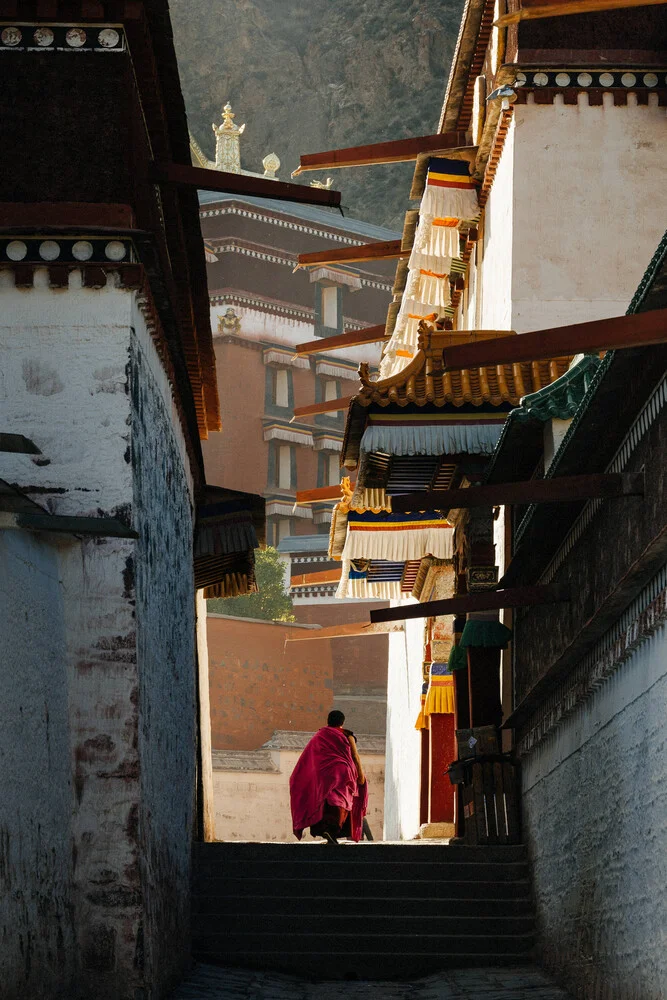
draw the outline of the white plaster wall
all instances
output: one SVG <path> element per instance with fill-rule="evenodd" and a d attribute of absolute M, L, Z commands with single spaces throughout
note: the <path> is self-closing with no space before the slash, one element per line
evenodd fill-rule
<path fill-rule="evenodd" d="M 579 106 L 565 106 L 558 95 L 552 105 L 515 105 L 513 162 L 514 168 L 513 219 L 512 328 L 523 332 L 623 314 L 664 231 L 667 211 L 667 163 L 664 152 L 667 141 L 667 110 L 657 106 L 657 95 L 650 95 L 648 107 L 637 107 L 635 95 L 629 93 L 627 106 L 614 107 L 612 93 L 605 93 L 602 107 L 589 107 L 587 94 L 579 94 Z M 490 201 L 504 195 L 497 188 L 500 168 Z M 501 160 L 501 169 L 508 158 L 506 149 Z"/>
<path fill-rule="evenodd" d="M 294 842 L 289 797 L 289 779 L 300 755 L 298 751 L 281 750 L 272 755 L 280 769 L 280 773 L 226 771 L 215 768 L 213 773 L 216 839 L 222 841 L 232 840 L 253 841 Z M 382 840 L 384 785 L 384 756 L 360 752 L 369 786 L 369 804 L 367 818 L 375 840 Z M 302 840 L 313 840 L 307 832 Z"/>
<path fill-rule="evenodd" d="M 421 733 L 414 728 L 420 709 L 424 639 L 424 619 L 413 619 L 405 621 L 405 631 L 389 634 L 388 682 L 384 822 L 384 840 L 409 840 L 416 837 L 420 827 Z M 392 606 L 414 602 L 392 602 Z"/>
<path fill-rule="evenodd" d="M 233 305 L 234 311 L 241 320 L 241 336 L 253 341 L 274 342 L 279 345 L 293 347 L 300 343 L 315 339 L 313 322 L 277 315 L 238 305 Z M 369 344 L 356 347 L 336 350 L 335 354 L 330 356 L 332 360 L 338 358 L 357 363 L 364 361 L 374 364 L 380 363 L 381 346 L 376 344 Z M 211 306 L 211 321 L 213 333 L 218 330 L 218 318 L 224 316 L 228 304 Z"/>
<path fill-rule="evenodd" d="M 641 646 L 596 693 L 561 724 L 556 732 L 523 761 L 523 804 L 528 837 L 534 862 L 535 886 L 545 960 L 564 976 L 571 975 L 578 986 L 577 996 L 616 1000 L 662 1000 L 667 994 L 667 851 L 667 744 L 664 725 L 667 718 L 667 628 L 663 628 Z"/>
<path fill-rule="evenodd" d="M 208 647 L 207 636 L 207 603 L 203 595 L 204 590 L 198 590 L 196 596 L 196 632 L 197 640 L 199 711 L 199 759 L 198 763 L 201 769 L 200 782 L 202 801 L 201 805 L 203 830 L 202 831 L 204 841 L 215 841 L 215 812 L 212 761 L 211 720 Z"/>
<path fill-rule="evenodd" d="M 483 250 L 476 295 L 482 299 L 475 305 L 476 326 L 478 316 L 481 329 L 512 330 L 512 309 L 511 292 L 512 288 L 514 224 L 513 201 L 515 127 L 514 120 L 508 131 L 491 192 L 485 209 L 483 225 Z"/>

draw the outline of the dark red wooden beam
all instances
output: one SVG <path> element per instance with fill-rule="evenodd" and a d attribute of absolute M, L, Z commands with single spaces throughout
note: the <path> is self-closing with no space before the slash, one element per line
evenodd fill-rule
<path fill-rule="evenodd" d="M 448 348 L 443 353 L 445 369 L 449 371 L 488 366 L 534 361 L 572 355 L 579 353 L 596 353 L 600 351 L 649 346 L 667 342 L 667 308 L 562 327 L 554 328 Z"/>
<path fill-rule="evenodd" d="M 301 154 L 299 167 L 291 174 L 295 176 L 306 171 L 409 161 L 416 160 L 419 155 L 424 153 L 450 150 L 468 145 L 465 131 L 458 130 L 434 135 L 423 136 L 344 148 L 311 154 Z"/>
<path fill-rule="evenodd" d="M 294 350 L 297 355 L 304 355 L 331 351 L 343 348 L 378 342 L 385 342 L 389 339 L 386 335 L 386 327 L 384 323 L 356 331 L 350 331 L 336 336 L 317 339 L 297 345 Z"/>
<path fill-rule="evenodd" d="M 151 179 L 157 183 L 169 184 L 202 190 L 214 191 L 330 207 L 341 207 L 341 192 L 244 175 L 174 163 L 153 163 L 151 169 Z"/>
<path fill-rule="evenodd" d="M 515 11 L 501 16 L 493 23 L 497 26 L 503 27 L 520 22 L 525 19 L 535 19 L 587 13 L 603 12 L 625 8 L 640 7 L 664 3 L 666 0 L 562 0 L 545 4 L 542 0 L 522 0 L 521 8 Z"/>
<path fill-rule="evenodd" d="M 319 502 L 340 501 L 342 498 L 341 488 L 339 484 L 306 490 L 297 490 L 295 504 L 306 504 Z M 355 484 L 351 483 L 352 489 Z"/>
<path fill-rule="evenodd" d="M 371 623 L 394 621 L 443 615 L 458 615 L 477 611 L 498 610 L 504 608 L 525 607 L 550 603 L 565 602 L 569 600 L 569 594 L 566 588 L 554 585 L 515 588 L 503 590 L 487 591 L 447 599 L 425 602 L 421 604 L 375 610 L 370 612 Z"/>
<path fill-rule="evenodd" d="M 320 402 L 299 407 L 295 407 L 294 412 L 294 418 L 330 412 L 336 412 L 347 409 L 355 396 L 347 396 L 332 400 Z"/>
<path fill-rule="evenodd" d="M 608 499 L 629 496 L 642 496 L 644 491 L 644 473 L 632 474 L 611 473 L 569 476 L 512 483 L 499 483 L 461 489 L 422 492 L 392 497 L 392 508 L 394 512 L 421 510 L 445 510 L 483 506 L 555 502 L 569 502 L 583 499 L 602 498 Z"/>
<path fill-rule="evenodd" d="M 298 259 L 299 266 L 320 265 L 335 263 L 350 263 L 362 261 L 392 259 L 409 257 L 411 250 L 401 250 L 401 240 L 400 240 L 364 244 L 360 246 L 356 246 L 299 254 Z"/>

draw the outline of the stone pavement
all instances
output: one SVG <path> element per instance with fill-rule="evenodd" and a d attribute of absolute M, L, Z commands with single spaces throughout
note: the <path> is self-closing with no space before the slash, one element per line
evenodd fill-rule
<path fill-rule="evenodd" d="M 290 976 L 198 965 L 188 980 L 173 994 L 173 1000 L 341 1000 L 341 996 L 348 1000 L 571 1000 L 570 995 L 559 988 L 540 970 L 532 966 L 512 968 L 485 968 L 466 970 L 452 970 L 411 983 L 379 982 L 330 982 L 312 983 Z"/>

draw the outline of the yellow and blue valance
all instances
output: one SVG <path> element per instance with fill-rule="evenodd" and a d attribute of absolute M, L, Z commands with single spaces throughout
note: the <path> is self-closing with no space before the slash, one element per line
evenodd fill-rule
<path fill-rule="evenodd" d="M 434 662 L 431 664 L 429 684 L 424 707 L 424 715 L 427 717 L 433 714 L 453 714 L 455 710 L 454 677 L 448 663 Z"/>

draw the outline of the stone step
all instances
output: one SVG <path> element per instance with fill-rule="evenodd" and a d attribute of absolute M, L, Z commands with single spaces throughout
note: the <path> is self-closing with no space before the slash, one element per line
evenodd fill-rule
<path fill-rule="evenodd" d="M 316 895 L 325 898 L 334 891 L 337 896 L 355 900 L 362 900 L 368 895 L 375 897 L 383 896 L 391 900 L 421 896 L 431 899 L 530 899 L 530 884 L 527 878 L 515 879 L 497 879 L 464 880 L 454 879 L 416 882 L 409 878 L 371 881 L 357 878 L 336 878 L 334 882 L 329 878 L 279 878 L 251 877 L 239 874 L 235 877 L 196 876 L 194 890 L 195 898 L 221 898 L 230 899 L 253 895 L 269 895 L 281 898 L 299 898 Z"/>
<path fill-rule="evenodd" d="M 242 877 L 288 880 L 307 877 L 336 882 L 340 879 L 387 882 L 400 879 L 428 883 L 448 881 L 509 881 L 526 880 L 529 876 L 528 862 L 489 863 L 485 862 L 461 862 L 456 864 L 432 862 L 395 863 L 391 861 L 359 861 L 333 858 L 328 861 L 305 865 L 288 861 L 274 860 L 250 860 L 242 864 L 230 861 L 197 863 L 195 889 L 211 878 Z M 335 848 L 329 848 L 331 854 L 338 854 Z M 304 868 L 315 870 L 304 872 Z"/>
<path fill-rule="evenodd" d="M 222 861 L 243 862 L 255 860 L 273 860 L 312 863 L 328 862 L 330 851 L 336 851 L 339 855 L 338 860 L 361 862 L 391 861 L 395 863 L 434 862 L 457 864 L 463 862 L 508 863 L 528 860 L 526 845 L 506 845 L 478 846 L 430 844 L 424 840 L 401 844 L 363 841 L 357 844 L 342 843 L 336 847 L 319 842 L 282 844 L 243 842 L 220 842 L 197 844 L 195 851 L 195 863 L 199 866 L 211 861 Z"/>
<path fill-rule="evenodd" d="M 306 928 L 298 931 L 298 944 L 308 936 L 335 938 L 352 935 L 355 941 L 365 937 L 371 925 L 373 935 L 389 939 L 412 938 L 416 935 L 441 942 L 452 936 L 490 937 L 495 941 L 514 938 L 535 932 L 535 920 L 532 914 L 515 917 L 489 917 L 481 913 L 474 916 L 463 917 L 452 913 L 443 915 L 407 916 L 401 912 L 374 914 L 371 922 L 368 914 L 357 908 L 355 912 L 335 915 L 327 912 L 326 900 L 322 900 L 319 913 L 309 917 Z M 270 939 L 289 923 L 290 915 L 246 914 L 231 912 L 221 912 L 214 915 L 200 915 L 194 919 L 194 936 L 205 940 L 215 936 L 222 942 L 244 935 L 254 939 L 260 934 Z"/>
<path fill-rule="evenodd" d="M 312 883 L 308 882 L 310 893 L 302 896 L 266 894 L 262 885 L 258 894 L 228 895 L 199 895 L 192 900 L 195 918 L 214 918 L 218 914 L 282 916 L 287 918 L 317 916 L 325 910 L 331 916 L 350 914 L 352 908 L 359 909 L 359 897 L 342 896 L 338 885 L 330 886 L 326 896 L 313 894 Z M 526 895 L 522 897 L 497 899 L 418 896 L 400 897 L 400 913 L 407 917 L 417 917 L 449 915 L 464 918 L 481 916 L 498 918 L 531 916 L 533 912 L 533 903 L 528 893 L 528 884 L 524 883 Z M 363 912 L 366 916 L 383 915 L 396 909 L 396 897 L 388 893 L 383 896 L 363 895 Z"/>

